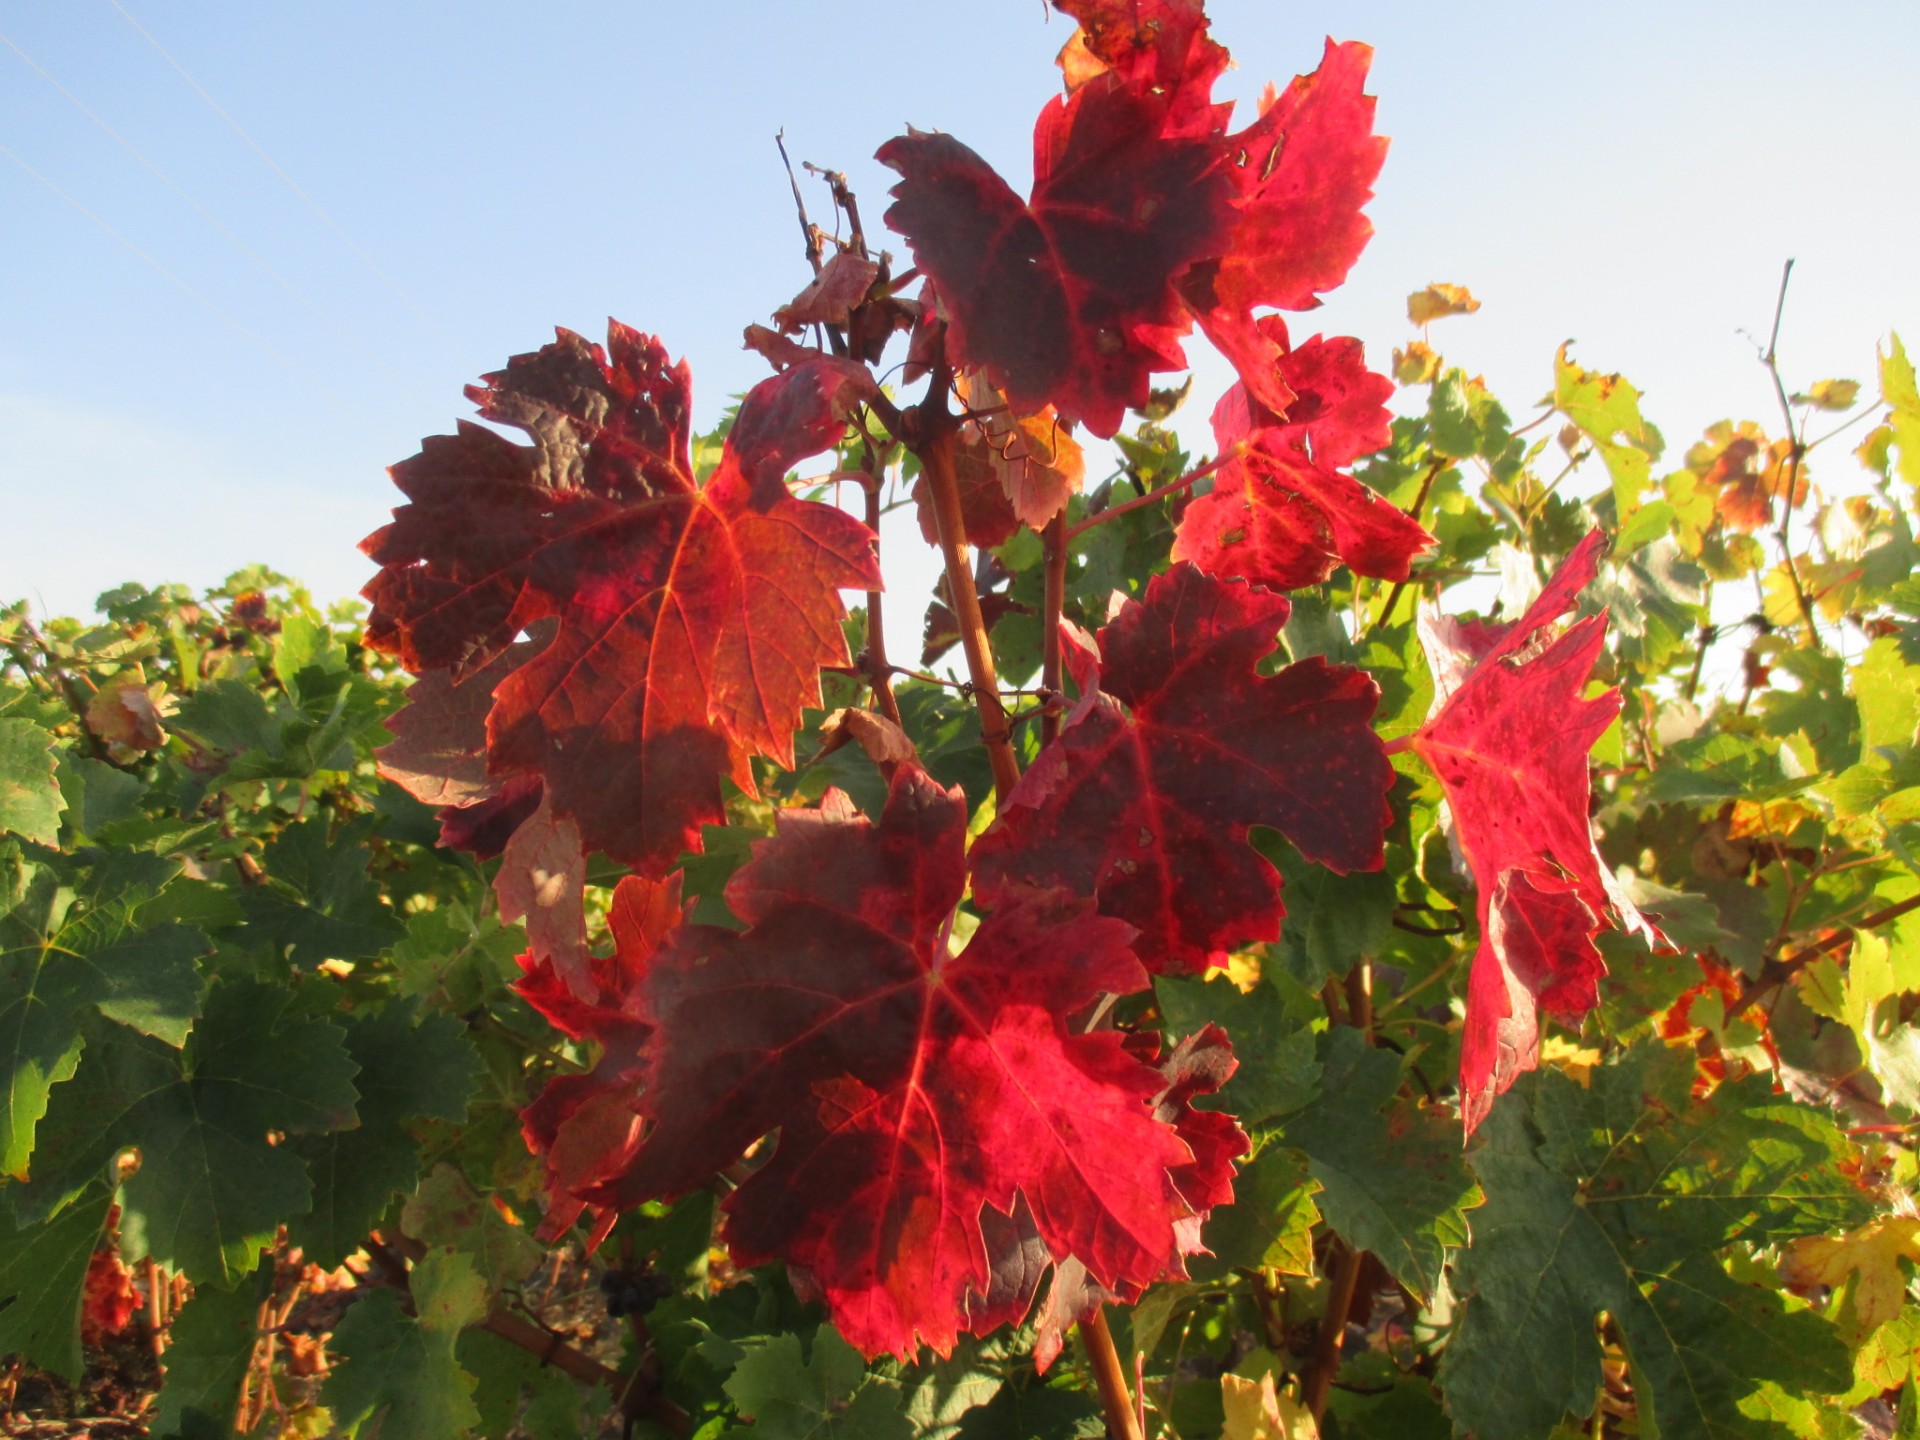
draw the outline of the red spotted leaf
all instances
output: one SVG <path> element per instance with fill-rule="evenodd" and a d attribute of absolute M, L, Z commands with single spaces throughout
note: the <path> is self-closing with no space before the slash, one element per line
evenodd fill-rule
<path fill-rule="evenodd" d="M 789 764 L 802 708 L 817 701 L 819 668 L 846 662 L 838 590 L 878 586 L 870 533 L 831 506 L 789 497 L 782 481 L 790 465 L 838 440 L 848 402 L 872 384 L 862 367 L 824 357 L 800 361 L 747 395 L 715 476 L 698 486 L 688 456 L 688 374 L 654 340 L 613 324 L 607 352 L 568 332 L 469 391 L 486 419 L 524 429 L 534 443 L 522 446 L 473 424 L 426 441 L 420 454 L 392 469 L 409 502 L 363 548 L 384 567 L 365 590 L 373 605 L 367 639 L 417 672 L 481 670 L 539 620 L 557 619 L 553 638 L 495 682 L 487 717 L 486 775 L 540 779 L 555 822 L 577 826 L 581 845 L 657 875 L 699 842 L 700 824 L 721 821 L 721 776 L 751 790 L 753 754 Z"/>
<path fill-rule="evenodd" d="M 784 1259 L 801 1290 L 825 1298 L 838 1329 L 867 1354 L 951 1348 L 959 1334 L 1008 1319 L 1044 1263 L 1076 1255 L 1100 1284 L 1131 1293 L 1181 1269 L 1182 1240 L 1199 1208 L 1223 1200 L 1239 1135 L 1216 1118 L 1161 1119 L 1170 1080 L 1115 1031 L 1084 1033 L 1071 1020 L 1103 992 L 1138 990 L 1147 977 L 1127 947 L 1128 928 L 1061 894 L 1017 896 L 987 916 L 957 955 L 949 943 L 954 911 L 966 887 L 965 800 L 902 762 L 881 820 L 870 823 L 835 791 L 815 810 L 788 811 L 726 891 L 745 932 L 687 923 L 658 938 L 619 1004 L 621 1021 L 651 1029 L 636 1098 L 645 1133 L 613 1157 L 550 1165 L 558 1204 L 620 1208 L 697 1188 L 777 1131 L 773 1152 L 724 1202 L 722 1235 L 740 1265 Z M 565 1100 L 581 1127 L 613 1130 L 636 1091 L 624 1071 L 604 1086 L 589 1076 Z M 1013 1217 L 1023 1206 L 1041 1250 L 1023 1251 Z M 566 1143 L 567 1125 L 533 1124 L 529 1135 Z"/>
<path fill-rule="evenodd" d="M 1380 692 L 1367 674 L 1312 658 L 1263 676 L 1255 668 L 1273 649 L 1290 607 L 1282 596 L 1177 564 L 1100 632 L 1097 687 L 1084 697 L 1056 744 L 1045 748 L 1010 796 L 995 827 L 975 846 L 976 888 L 989 905 L 1018 890 L 1059 889 L 1097 899 L 1099 910 L 1137 928 L 1136 951 L 1151 970 L 1180 972 L 1200 970 L 1237 945 L 1278 938 L 1283 911 L 1278 872 L 1248 842 L 1254 824 L 1278 829 L 1308 858 L 1342 873 L 1381 867 L 1392 766 L 1370 725 Z"/>
<path fill-rule="evenodd" d="M 1626 897 L 1595 849 L 1590 822 L 1589 751 L 1620 710 L 1618 691 L 1587 699 L 1584 693 L 1605 640 L 1605 616 L 1590 616 L 1555 634 L 1554 626 L 1596 574 L 1606 536 L 1595 530 L 1569 555 L 1538 600 L 1513 624 L 1463 623 L 1423 616 L 1420 630 L 1437 678 L 1435 710 L 1411 744 L 1442 781 L 1459 844 L 1475 881 L 1482 938 L 1471 968 L 1461 1058 L 1462 1116 L 1470 1133 L 1518 1075 L 1538 1063 L 1537 1009 L 1573 1023 L 1593 1007 L 1605 966 L 1592 937 L 1610 921 L 1664 943 Z"/>
<path fill-rule="evenodd" d="M 1368 45 L 1328 41 L 1319 69 L 1264 97 L 1260 119 L 1229 140 L 1240 201 L 1234 230 L 1216 258 L 1196 266 L 1181 279 L 1181 291 L 1209 339 L 1234 362 L 1244 380 L 1270 409 L 1286 409 L 1285 386 L 1272 387 L 1273 340 L 1258 329 L 1253 312 L 1260 305 L 1300 311 L 1318 306 L 1320 293 L 1342 284 L 1373 232 L 1362 212 L 1384 160 L 1387 141 L 1373 134 L 1374 100 L 1363 91 L 1372 53 Z"/>
<path fill-rule="evenodd" d="M 1294 399 L 1284 417 L 1275 415 L 1240 383 L 1227 392 L 1214 411 L 1213 425 L 1220 454 L 1245 453 L 1222 464 L 1211 492 L 1194 499 L 1182 514 L 1171 554 L 1213 574 L 1247 579 L 1278 590 L 1321 583 L 1341 563 L 1362 575 L 1399 581 L 1407 579 L 1411 558 L 1434 542 L 1427 530 L 1340 468 L 1387 443 L 1392 419 L 1384 404 L 1393 392 L 1392 382 L 1365 369 L 1358 340 L 1314 338 L 1290 351 L 1280 318 L 1269 316 L 1258 327 L 1282 351 L 1276 374 Z"/>
<path fill-rule="evenodd" d="M 1231 63 L 1227 50 L 1211 38 L 1201 0 L 1061 0 L 1055 7 L 1078 21 L 1080 27 L 1059 58 L 1072 92 L 1108 73 L 1135 94 L 1154 96 L 1162 107 L 1161 131 L 1173 135 L 1218 134 L 1224 127 L 1229 107 L 1217 106 L 1211 98 L 1212 85 Z"/>

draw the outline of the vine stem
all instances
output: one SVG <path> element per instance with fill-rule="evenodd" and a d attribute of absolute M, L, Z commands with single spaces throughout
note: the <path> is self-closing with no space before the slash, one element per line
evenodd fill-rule
<path fill-rule="evenodd" d="M 1042 624 L 1043 649 L 1042 688 L 1057 695 L 1063 692 L 1063 662 L 1060 623 L 1064 609 L 1069 539 L 1064 508 L 1049 521 L 1043 533 L 1044 593 Z M 1056 709 L 1050 709 L 1041 716 L 1042 743 L 1050 743 L 1059 733 L 1061 718 Z"/>
<path fill-rule="evenodd" d="M 866 592 L 866 663 L 867 677 L 876 705 L 885 717 L 896 725 L 901 724 L 901 715 L 891 682 L 893 670 L 887 656 L 883 622 L 883 596 L 879 588 Z M 869 440 L 864 458 L 865 522 L 874 536 L 877 551 L 880 528 L 881 477 L 875 462 L 875 453 Z"/>
<path fill-rule="evenodd" d="M 1311 1358 L 1303 1377 L 1302 1398 L 1318 1428 L 1341 1361 L 1341 1351 L 1366 1252 L 1333 1237 L 1330 1250 L 1333 1259 L 1327 1306 L 1316 1335 Z M 1332 1020 L 1340 1021 L 1333 1011 L 1343 1007 L 1345 1022 L 1358 1029 L 1369 1046 L 1374 1043 L 1371 961 L 1363 956 L 1345 978 L 1344 998 L 1330 979 L 1323 999 Z"/>
<path fill-rule="evenodd" d="M 993 657 L 970 562 L 954 460 L 958 419 L 946 407 L 950 373 L 943 362 L 937 369 L 926 399 L 916 411 L 920 432 L 916 449 L 933 499 L 941 552 L 958 629 L 995 783 L 996 798 L 1004 802 L 1019 779 L 1019 764 L 1012 745 L 1011 727 L 1000 695 Z"/>
<path fill-rule="evenodd" d="M 1327 1309 L 1316 1335 L 1313 1355 L 1303 1380 L 1302 1398 L 1317 1427 L 1322 1419 L 1333 1382 L 1339 1367 L 1347 1319 L 1356 1291 L 1364 1253 L 1335 1239 L 1332 1244 L 1337 1256 L 1331 1278 Z"/>
<path fill-rule="evenodd" d="M 1124 503 L 1103 510 L 1066 529 L 1065 538 L 1069 541 L 1085 532 L 1131 511 L 1160 501 L 1214 474 L 1223 466 L 1244 456 L 1250 448 L 1242 441 L 1232 446 L 1221 456 L 1170 482 Z"/>
<path fill-rule="evenodd" d="M 1447 457 L 1436 457 L 1430 464 L 1412 503 L 1405 513 L 1417 523 L 1434 481 L 1437 477 L 1451 462 Z M 1369 633 L 1376 633 L 1388 625 L 1401 597 L 1410 582 L 1402 580 L 1395 583 Z"/>
<path fill-rule="evenodd" d="M 1800 428 L 1795 421 L 1789 396 L 1777 362 L 1777 347 L 1794 259 L 1789 258 L 1784 263 L 1769 342 L 1761 361 L 1771 377 L 1786 428 L 1789 447 L 1784 478 L 1784 492 L 1781 496 L 1781 515 L 1776 535 L 1781 547 L 1784 566 L 1788 574 L 1810 646 L 1817 651 L 1823 648 L 1812 603 L 1800 576 L 1790 543 L 1790 524 L 1794 495 L 1799 487 L 1799 477 L 1804 449 Z"/>
<path fill-rule="evenodd" d="M 1079 1323 L 1079 1329 L 1102 1401 L 1109 1436 L 1116 1440 L 1144 1440 L 1144 1431 L 1130 1392 L 1127 1379 L 1102 1307 L 1096 1307 L 1091 1315 Z"/>
<path fill-rule="evenodd" d="M 550 1366 L 587 1385 L 604 1385 L 628 1418 L 646 1418 L 675 1436 L 690 1435 L 693 1428 L 689 1414 L 658 1389 L 658 1379 L 645 1374 L 648 1357 L 643 1348 L 632 1373 L 624 1375 L 566 1342 L 560 1334 L 496 1304 L 477 1327 L 539 1358 L 541 1366 Z M 418 1261 L 429 1248 L 416 1238 L 395 1232 L 381 1232 L 363 1245 L 389 1283 L 411 1303 L 410 1275 L 406 1260 Z"/>
<path fill-rule="evenodd" d="M 1920 909 L 1920 893 L 1864 917 L 1853 925 L 1841 927 L 1834 934 L 1783 959 L 1767 961 L 1760 976 L 1746 983 L 1727 1013 L 1730 1017 L 1740 1015 L 1763 994 L 1782 985 L 1807 964 L 1823 955 L 1842 949 L 1861 931 L 1873 929 Z"/>

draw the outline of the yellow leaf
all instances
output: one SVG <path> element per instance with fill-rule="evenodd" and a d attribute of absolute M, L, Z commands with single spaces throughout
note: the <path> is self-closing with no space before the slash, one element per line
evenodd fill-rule
<path fill-rule="evenodd" d="M 1224 972 L 1241 993 L 1250 993 L 1258 987 L 1262 978 L 1262 964 L 1258 954 L 1250 951 L 1230 953 Z"/>
<path fill-rule="evenodd" d="M 1223 1409 L 1226 1417 L 1221 1440 L 1317 1440 L 1318 1432 L 1312 1417 L 1302 1404 L 1290 1394 L 1279 1394 L 1270 1371 L 1258 1382 L 1230 1374 L 1221 1376 Z"/>
<path fill-rule="evenodd" d="M 1423 326 L 1436 319 L 1452 315 L 1473 313 L 1480 308 L 1480 302 L 1472 296 L 1467 287 L 1448 284 L 1434 283 L 1408 297 L 1408 316 L 1412 323 Z"/>
<path fill-rule="evenodd" d="M 1871 430 L 1853 452 L 1863 466 L 1885 478 L 1890 474 L 1891 451 L 1895 438 L 1893 427 L 1883 423 Z"/>
<path fill-rule="evenodd" d="M 1793 800 L 1758 802 L 1742 800 L 1734 803 L 1729 820 L 1728 835 L 1730 839 L 1785 838 L 1803 821 L 1814 816 L 1814 811 Z"/>
<path fill-rule="evenodd" d="M 1794 1241 L 1781 1265 L 1782 1278 L 1795 1287 L 1821 1285 L 1836 1289 L 1854 1277 L 1848 1301 L 1862 1330 L 1873 1329 L 1898 1314 L 1904 1304 L 1907 1283 L 1900 1261 L 1920 1261 L 1920 1218 L 1881 1217 L 1841 1237 L 1813 1236 Z"/>
<path fill-rule="evenodd" d="M 1861 382 L 1848 379 L 1826 379 L 1815 382 L 1806 392 L 1795 394 L 1791 399 L 1796 403 L 1806 404 L 1823 411 L 1845 411 L 1855 404 L 1861 388 Z"/>
<path fill-rule="evenodd" d="M 1423 341 L 1415 340 L 1403 349 L 1396 348 L 1393 353 L 1393 374 L 1397 383 L 1404 386 L 1431 383 L 1439 373 L 1441 356 Z"/>
<path fill-rule="evenodd" d="M 1589 1086 L 1592 1071 L 1602 1060 L 1599 1049 L 1582 1047 L 1560 1035 L 1548 1035 L 1541 1040 L 1539 1055 L 1540 1061 L 1561 1069 L 1585 1088 Z"/>

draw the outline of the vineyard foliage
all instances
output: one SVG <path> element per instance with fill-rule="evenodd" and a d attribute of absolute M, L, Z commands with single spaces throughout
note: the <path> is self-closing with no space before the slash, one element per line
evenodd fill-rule
<path fill-rule="evenodd" d="M 1363 212 L 1382 162 L 1361 44 L 1339 43 L 1240 125 L 1212 89 L 1229 61 L 1195 0 L 1055 0 L 1076 21 L 1024 199 L 953 136 L 916 130 L 885 144 L 897 257 L 866 232 L 842 177 L 825 173 L 807 286 L 746 336 L 772 369 L 711 434 L 693 434 L 692 379 L 664 341 L 614 323 L 603 346 L 564 330 L 469 391 L 479 414 L 392 469 L 403 502 L 368 542 L 368 604 L 320 608 L 292 581 L 255 569 L 208 593 L 123 586 L 87 622 L 0 611 L 0 1352 L 56 1390 L 134 1339 L 161 1356 L 152 1435 L 885 1437 L 1831 1437 L 1920 1433 L 1915 1125 L 1920 1125 L 1920 390 L 1897 337 L 1852 379 L 1798 376 L 1775 335 L 1758 361 L 1779 405 L 1670 446 L 1630 383 L 1561 348 L 1531 414 L 1446 359 L 1433 329 L 1479 307 L 1458 284 L 1418 292 L 1391 360 L 1283 320 L 1343 281 L 1371 231 Z M 878 517 L 909 504 L 945 562 L 920 657 L 888 657 L 880 610 L 928 599 L 885 587 Z M 1198 456 L 1169 425 L 1196 331 L 1235 367 Z M 562 1272 L 595 1277 L 587 1305 L 554 1303 Z"/>

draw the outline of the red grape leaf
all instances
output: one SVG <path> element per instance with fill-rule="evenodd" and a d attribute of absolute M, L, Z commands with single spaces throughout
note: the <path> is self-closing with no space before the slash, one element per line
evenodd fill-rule
<path fill-rule="evenodd" d="M 640 1137 L 637 1094 L 643 1067 L 641 1053 L 652 1028 L 635 998 L 660 943 L 686 916 L 678 873 L 660 883 L 629 875 L 617 886 L 608 921 L 616 945 L 612 957 L 592 957 L 586 986 L 570 985 L 551 963 L 522 955 L 523 978 L 515 987 L 526 1001 L 566 1034 L 599 1043 L 602 1055 L 590 1073 L 554 1076 L 521 1117 L 528 1147 L 544 1158 L 551 1199 L 541 1233 L 551 1240 L 568 1230 L 588 1206 L 581 1194 L 597 1183 L 616 1176 L 634 1153 Z M 596 1206 L 593 1240 L 597 1244 L 617 1218 L 617 1210 Z"/>
<path fill-rule="evenodd" d="M 572 982 L 585 984 L 586 940 L 582 908 L 586 866 L 576 825 L 553 815 L 543 780 L 535 776 L 494 777 L 486 769 L 486 722 L 496 685 L 545 646 L 556 628 L 551 620 L 536 621 L 529 639 L 515 644 L 478 670 L 458 679 L 452 670 L 429 671 L 408 690 L 408 703 L 386 723 L 396 738 L 376 752 L 382 774 L 425 803 L 440 805 L 441 844 L 483 857 L 504 856 L 494 882 L 502 917 L 507 923 L 524 922 L 534 958 L 552 961 Z"/>
<path fill-rule="evenodd" d="M 1163 107 L 1162 132 L 1179 135 L 1217 135 L 1223 130 L 1230 106 L 1216 106 L 1211 97 L 1212 85 L 1231 63 L 1228 51 L 1210 38 L 1201 0 L 1063 0 L 1054 7 L 1078 20 L 1080 28 L 1058 57 L 1070 91 L 1076 91 L 1108 72 L 1134 93 L 1154 96 Z"/>
<path fill-rule="evenodd" d="M 853 308 L 864 301 L 881 268 L 878 263 L 847 251 L 840 251 L 827 261 L 813 281 L 789 304 L 776 311 L 773 318 L 781 331 L 793 334 L 812 324 L 845 325 Z"/>
<path fill-rule="evenodd" d="M 535 809 L 513 832 L 503 848 L 495 885 L 501 919 L 505 924 L 524 923 L 530 952 L 536 959 L 551 959 L 569 981 L 579 980 L 587 950 L 584 909 L 586 858 L 579 829 L 571 818 L 553 813 L 551 790 L 543 793 Z"/>
<path fill-rule="evenodd" d="M 1461 1054 L 1462 1117 L 1470 1134 L 1516 1077 L 1538 1063 L 1537 1007 L 1573 1023 L 1597 1002 L 1597 983 L 1606 968 L 1591 936 L 1613 916 L 1620 928 L 1665 941 L 1637 911 L 1601 860 L 1591 835 L 1588 752 L 1620 710 L 1619 691 L 1583 698 L 1605 639 L 1605 615 L 1588 616 L 1555 635 L 1552 627 L 1596 574 L 1607 537 L 1595 530 L 1565 560 L 1538 600 L 1510 626 L 1423 617 L 1420 629 L 1436 675 L 1436 709 L 1410 742 L 1442 782 L 1458 840 L 1476 884 L 1481 940 L 1472 964 Z"/>
<path fill-rule="evenodd" d="M 485 720 L 493 705 L 493 690 L 500 680 L 536 653 L 551 633 L 551 622 L 542 623 L 544 635 L 514 644 L 481 668 L 462 677 L 450 669 L 427 671 L 407 689 L 405 704 L 383 723 L 394 739 L 375 751 L 381 775 L 401 786 L 422 803 L 442 808 L 443 814 L 493 800 L 502 792 L 503 780 L 487 772 Z"/>
<path fill-rule="evenodd" d="M 1283 322 L 1270 315 L 1259 326 L 1282 352 L 1276 374 L 1295 399 L 1283 418 L 1270 411 L 1241 384 L 1230 388 L 1211 417 L 1220 454 L 1245 453 L 1222 464 L 1211 492 L 1194 499 L 1183 512 L 1171 554 L 1215 575 L 1243 578 L 1278 590 L 1318 584 L 1343 562 L 1361 575 L 1405 581 L 1412 557 L 1434 542 L 1427 530 L 1340 468 L 1387 443 L 1392 419 L 1384 403 L 1394 391 L 1392 382 L 1365 369 L 1358 340 L 1313 338 L 1289 352 Z"/>
<path fill-rule="evenodd" d="M 1329 43 L 1319 70 L 1266 97 L 1260 118 L 1239 135 L 1226 133 L 1232 106 L 1213 102 L 1212 87 L 1229 62 L 1196 0 L 1071 0 L 1060 6 L 1083 24 L 1059 57 L 1071 92 L 1048 103 L 1035 127 L 1035 187 L 1025 204 L 976 154 L 947 137 L 912 133 L 883 147 L 877 158 L 903 174 L 887 222 L 907 238 L 920 268 L 938 284 L 946 310 L 952 359 L 987 368 L 1023 414 L 1049 403 L 1102 437 L 1114 434 L 1124 411 L 1147 402 L 1150 372 L 1186 368 L 1180 340 L 1196 318 L 1262 404 L 1281 413 L 1290 401 L 1273 338 L 1256 326 L 1255 307 L 1310 308 L 1348 273 L 1372 231 L 1361 212 L 1384 158 L 1386 141 L 1372 133 L 1373 102 L 1363 89 L 1372 51 L 1362 45 Z"/>
<path fill-rule="evenodd" d="M 975 153 L 948 135 L 913 132 L 883 145 L 876 158 L 903 175 L 886 223 L 907 238 L 920 268 L 937 284 L 947 323 L 948 353 L 955 363 L 985 368 L 1019 414 L 1035 414 L 1051 403 L 1064 418 L 1106 438 L 1119 428 L 1126 410 L 1148 403 L 1151 372 L 1186 368 L 1179 341 L 1189 324 L 1173 282 L 1190 264 L 1219 253 L 1233 222 L 1234 184 L 1218 134 L 1169 134 L 1169 100 L 1110 71 L 1049 102 L 1035 126 L 1035 186 L 1025 202 Z"/>
<path fill-rule="evenodd" d="M 1240 198 L 1236 226 L 1217 258 L 1195 267 L 1181 279 L 1181 292 L 1206 333 L 1270 409 L 1285 409 L 1284 393 L 1264 394 L 1274 353 L 1272 337 L 1258 331 L 1252 312 L 1257 305 L 1302 310 L 1319 306 L 1319 294 L 1343 282 L 1373 232 L 1362 212 L 1384 160 L 1387 141 L 1373 134 L 1374 100 L 1363 91 L 1372 53 L 1368 45 L 1328 41 L 1318 70 L 1263 98 L 1261 116 L 1250 128 L 1228 139 Z"/>
<path fill-rule="evenodd" d="M 1205 1253 L 1200 1241 L 1201 1218 L 1214 1206 L 1231 1203 L 1235 1161 L 1249 1150 L 1247 1138 L 1230 1116 L 1192 1108 L 1194 1096 L 1217 1092 L 1237 1066 L 1226 1032 L 1211 1024 L 1180 1042 L 1171 1053 L 1158 1061 L 1164 1087 L 1154 1106 L 1156 1118 L 1174 1127 L 1196 1155 L 1193 1164 L 1173 1172 L 1176 1186 L 1195 1213 L 1177 1225 L 1182 1255 Z M 1063 1348 L 1066 1331 L 1106 1303 L 1134 1304 L 1142 1293 L 1132 1286 L 1113 1291 L 1096 1282 L 1077 1258 L 1065 1257 L 1056 1264 L 1046 1300 L 1037 1318 L 1034 1357 L 1037 1371 L 1044 1373 Z M 993 1321 L 1017 1322 L 1026 1315 L 1039 1275 L 1033 1256 L 1046 1257 L 1029 1212 L 1017 1206 L 1007 1232 L 988 1236 L 995 1257 L 994 1276 L 1002 1287 Z M 1141 1033 L 1131 1038 L 1158 1048 L 1159 1037 Z M 1007 1277 L 1017 1277 L 1028 1282 L 1023 1293 L 1015 1292 Z"/>
<path fill-rule="evenodd" d="M 789 766 L 802 708 L 817 702 L 820 667 L 846 663 L 838 590 L 879 586 L 870 532 L 829 505 L 789 497 L 783 479 L 791 464 L 838 441 L 849 401 L 872 386 L 864 367 L 822 356 L 799 362 L 748 393 L 711 481 L 697 486 L 688 457 L 688 375 L 655 340 L 612 324 L 607 352 L 568 332 L 469 391 L 486 419 L 523 428 L 535 442 L 525 447 L 475 425 L 426 441 L 420 454 L 392 470 L 409 501 L 363 548 L 384 567 L 365 590 L 373 605 L 367 640 L 415 671 L 481 669 L 535 621 L 557 617 L 554 639 L 498 681 L 487 720 L 489 775 L 541 777 L 554 818 L 578 826 L 582 845 L 658 876 L 686 849 L 698 849 L 700 824 L 721 821 L 721 775 L 752 792 L 750 757 L 761 753 Z"/>
<path fill-rule="evenodd" d="M 776 372 L 785 370 L 795 365 L 819 359 L 824 353 L 816 347 L 802 344 L 768 327 L 755 324 L 745 327 L 743 348 L 761 354 Z"/>
<path fill-rule="evenodd" d="M 576 1160 L 558 1174 L 560 1202 L 620 1208 L 697 1188 L 777 1130 L 775 1152 L 723 1202 L 723 1236 L 741 1266 L 784 1258 L 802 1289 L 825 1296 L 840 1332 L 867 1354 L 951 1348 L 960 1332 L 996 1324 L 1019 1284 L 995 1271 L 987 1239 L 1006 1240 L 1014 1207 L 1024 1201 L 1048 1257 L 1078 1256 L 1101 1284 L 1138 1288 L 1181 1270 L 1181 1237 L 1197 1198 L 1220 1196 L 1235 1139 L 1210 1117 L 1189 1145 L 1182 1125 L 1155 1118 L 1169 1080 L 1115 1032 L 1081 1033 L 1068 1021 L 1103 992 L 1138 990 L 1147 977 L 1127 947 L 1128 928 L 1061 894 L 1017 896 L 988 916 L 957 956 L 948 947 L 953 914 L 966 885 L 964 798 L 902 762 L 877 824 L 832 791 L 817 810 L 789 810 L 728 886 L 727 900 L 747 930 L 684 924 L 658 940 L 622 1011 L 652 1029 L 637 1103 L 648 1124 L 637 1148 L 618 1154 L 619 1174 Z M 572 1174 L 609 1175 L 576 1188 Z"/>
<path fill-rule="evenodd" d="M 954 446 L 953 463 L 967 545 L 989 550 L 1005 542 L 1015 533 L 1020 523 L 1008 496 L 1005 465 L 976 424 L 962 424 Z M 939 545 L 938 522 L 927 475 L 922 470 L 911 491 L 922 536 L 931 547 Z"/>
<path fill-rule="evenodd" d="M 1203 969 L 1235 945 L 1278 938 L 1282 914 L 1279 875 L 1247 840 L 1254 824 L 1278 829 L 1308 858 L 1342 873 L 1381 868 L 1392 768 L 1371 723 L 1380 691 L 1366 673 L 1311 658 L 1264 676 L 1255 667 L 1273 649 L 1290 607 L 1278 594 L 1177 563 L 1100 632 L 1097 688 L 1085 695 L 1056 743 L 1041 751 L 974 852 L 977 893 L 991 906 L 1020 888 L 1057 888 L 1096 898 L 1100 910 L 1137 928 L 1136 951 L 1151 970 L 1181 972 Z"/>
<path fill-rule="evenodd" d="M 79 1321 L 80 1339 L 85 1346 L 100 1347 L 126 1331 L 140 1305 L 140 1296 L 134 1286 L 132 1273 L 120 1258 L 116 1228 L 120 1209 L 116 1205 L 109 1210 L 107 1232 L 89 1257 L 84 1283 Z"/>

